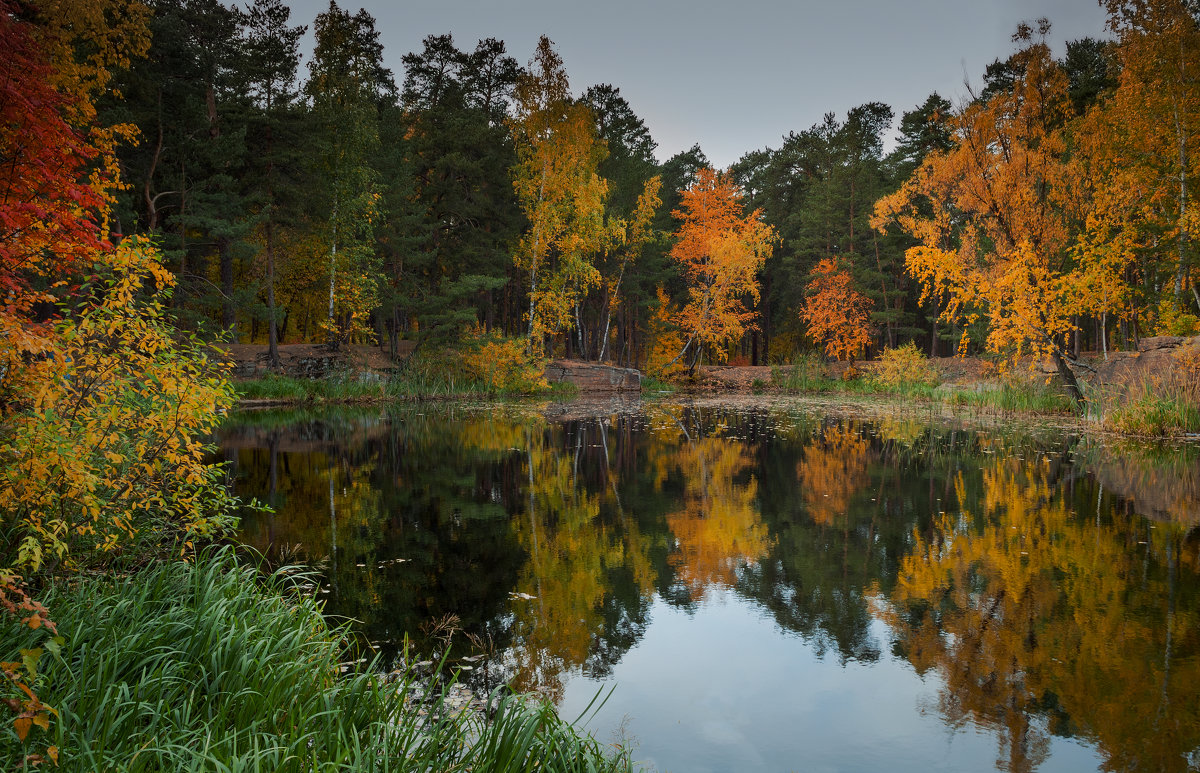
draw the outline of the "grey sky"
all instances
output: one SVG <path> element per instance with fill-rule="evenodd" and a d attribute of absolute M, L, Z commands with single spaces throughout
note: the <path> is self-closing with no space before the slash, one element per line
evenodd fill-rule
<path fill-rule="evenodd" d="M 1053 22 L 1051 41 L 1060 55 L 1066 40 L 1104 36 L 1104 13 L 1095 0 L 734 0 L 592 0 L 409 0 L 402 2 L 338 0 L 352 13 L 361 5 L 376 18 L 387 61 L 399 83 L 403 78 L 402 55 L 420 48 L 425 36 L 451 32 L 460 48 L 471 49 L 479 38 L 499 37 L 522 65 L 530 59 L 539 35 L 548 34 L 562 56 L 575 94 L 596 83 L 613 83 L 651 129 L 661 161 L 697 142 L 716 167 L 728 166 L 749 150 L 779 146 L 783 134 L 808 128 L 830 111 L 842 116 L 848 108 L 873 100 L 890 104 L 898 117 L 936 90 L 956 104 L 965 94 L 964 77 L 978 85 L 985 65 L 1012 52 L 1011 36 L 1019 21 L 1047 17 Z M 294 22 L 309 24 L 328 0 L 292 0 Z"/>

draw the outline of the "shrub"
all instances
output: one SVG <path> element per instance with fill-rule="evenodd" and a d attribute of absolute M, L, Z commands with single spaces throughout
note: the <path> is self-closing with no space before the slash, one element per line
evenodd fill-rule
<path fill-rule="evenodd" d="M 1200 334 L 1200 318 L 1186 310 L 1180 308 L 1171 300 L 1163 300 L 1158 306 L 1156 323 L 1154 329 L 1156 335 L 1189 336 Z"/>
<path fill-rule="evenodd" d="M 171 325 L 163 305 L 174 280 L 147 242 L 130 239 L 114 250 L 96 270 L 91 282 L 74 294 L 74 305 L 64 305 L 52 348 L 26 367 L 23 376 L 37 388 L 6 405 L 0 444 L 0 546 L 0 566 L 33 572 L 109 559 L 140 543 L 143 547 L 218 534 L 235 523 L 232 498 L 219 480 L 220 467 L 205 464 L 205 446 L 198 439 L 213 431 L 233 399 L 224 364 L 213 361 L 209 349 L 193 337 L 181 337 Z"/>
<path fill-rule="evenodd" d="M 545 389 L 547 384 L 544 374 L 544 361 L 529 352 L 526 338 L 508 338 L 495 333 L 486 333 L 478 326 L 464 337 L 461 356 L 465 374 L 478 382 L 487 392 L 530 392 Z"/>
<path fill-rule="evenodd" d="M 790 362 L 802 352 L 804 336 L 799 332 L 794 330 L 776 331 L 769 339 L 767 355 L 767 361 L 772 364 L 785 364 Z"/>
<path fill-rule="evenodd" d="M 936 370 L 923 353 L 918 350 L 914 342 L 910 342 L 902 346 L 884 350 L 875 366 L 871 380 L 884 387 L 899 388 L 907 385 L 936 386 L 940 380 Z"/>

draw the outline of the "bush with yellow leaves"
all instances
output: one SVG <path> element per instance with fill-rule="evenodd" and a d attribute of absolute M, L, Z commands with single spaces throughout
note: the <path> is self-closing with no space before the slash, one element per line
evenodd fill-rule
<path fill-rule="evenodd" d="M 1155 335 L 1188 336 L 1200 334 L 1200 318 L 1185 309 L 1178 306 L 1173 300 L 1165 299 L 1159 304 L 1153 326 Z"/>
<path fill-rule="evenodd" d="M 104 256 L 91 277 L 62 308 L 62 319 L 37 357 L 27 357 L 20 373 L 7 374 L 21 381 L 23 393 L 7 393 L 0 419 L 0 518 L 0 566 L 30 574 L 107 561 L 129 549 L 216 535 L 235 524 L 234 499 L 222 484 L 220 468 L 206 463 L 203 438 L 214 429 L 235 396 L 225 376 L 227 366 L 212 359 L 209 348 L 194 338 L 180 336 L 167 319 L 163 301 L 175 281 L 149 242 L 131 239 Z"/>
<path fill-rule="evenodd" d="M 897 388 L 909 385 L 936 386 L 940 380 L 936 369 L 911 340 L 903 346 L 887 349 L 882 352 L 872 375 L 872 380 L 885 387 Z"/>
<path fill-rule="evenodd" d="M 520 392 L 525 393 L 544 389 L 548 386 L 544 373 L 545 364 L 544 359 L 530 352 L 525 338 L 507 338 L 494 332 L 488 333 L 477 326 L 464 336 L 461 354 L 463 367 L 468 377 L 477 382 L 489 393 L 510 392 Z"/>

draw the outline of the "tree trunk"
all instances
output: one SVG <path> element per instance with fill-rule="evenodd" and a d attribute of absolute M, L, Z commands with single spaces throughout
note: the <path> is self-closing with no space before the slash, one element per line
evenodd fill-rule
<path fill-rule="evenodd" d="M 337 206 L 335 201 L 332 230 L 329 289 L 328 308 L 328 321 L 329 329 L 327 333 L 327 344 L 331 350 L 337 350 L 336 324 L 334 315 L 335 307 L 335 289 L 337 254 L 337 227 L 336 223 L 337 213 Z"/>
<path fill-rule="evenodd" d="M 267 170 L 268 194 L 268 208 L 265 226 L 265 249 L 267 261 L 268 346 L 268 357 L 269 367 L 276 370 L 279 366 L 278 340 L 279 336 L 274 282 L 275 278 L 274 231 L 273 159 L 269 160 Z M 266 151 L 268 159 L 272 159 L 273 135 L 269 124 L 266 128 Z"/>
<path fill-rule="evenodd" d="M 231 239 L 222 236 L 218 241 L 218 247 L 220 262 L 221 290 L 222 298 L 222 322 L 224 329 L 230 333 L 232 342 L 236 342 L 237 336 L 236 324 L 237 322 L 233 296 L 233 277 L 234 271 L 232 245 Z"/>
<path fill-rule="evenodd" d="M 1186 254 L 1189 235 L 1186 224 L 1188 196 L 1187 179 L 1187 132 L 1183 124 L 1178 104 L 1174 104 L 1173 113 L 1178 151 L 1179 176 L 1178 215 L 1178 256 L 1173 288 L 1175 301 L 1179 303 L 1182 295 L 1186 261 Z"/>
<path fill-rule="evenodd" d="M 1073 400 L 1077 405 L 1083 402 L 1083 392 L 1075 375 L 1061 351 L 1055 348 L 1052 353 L 1052 358 L 1054 361 L 1060 376 L 1063 380 L 1071 394 Z"/>

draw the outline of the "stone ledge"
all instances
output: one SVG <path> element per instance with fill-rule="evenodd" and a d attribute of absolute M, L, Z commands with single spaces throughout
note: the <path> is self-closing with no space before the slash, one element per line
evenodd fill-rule
<path fill-rule="evenodd" d="M 545 377 L 552 383 L 571 383 L 576 385 L 581 392 L 641 392 L 641 374 L 638 370 L 572 360 L 553 360 L 545 367 Z"/>
<path fill-rule="evenodd" d="M 1152 337 L 1141 338 L 1138 342 L 1138 350 L 1142 352 L 1178 347 L 1183 344 L 1186 338 L 1181 336 L 1156 336 Z"/>

